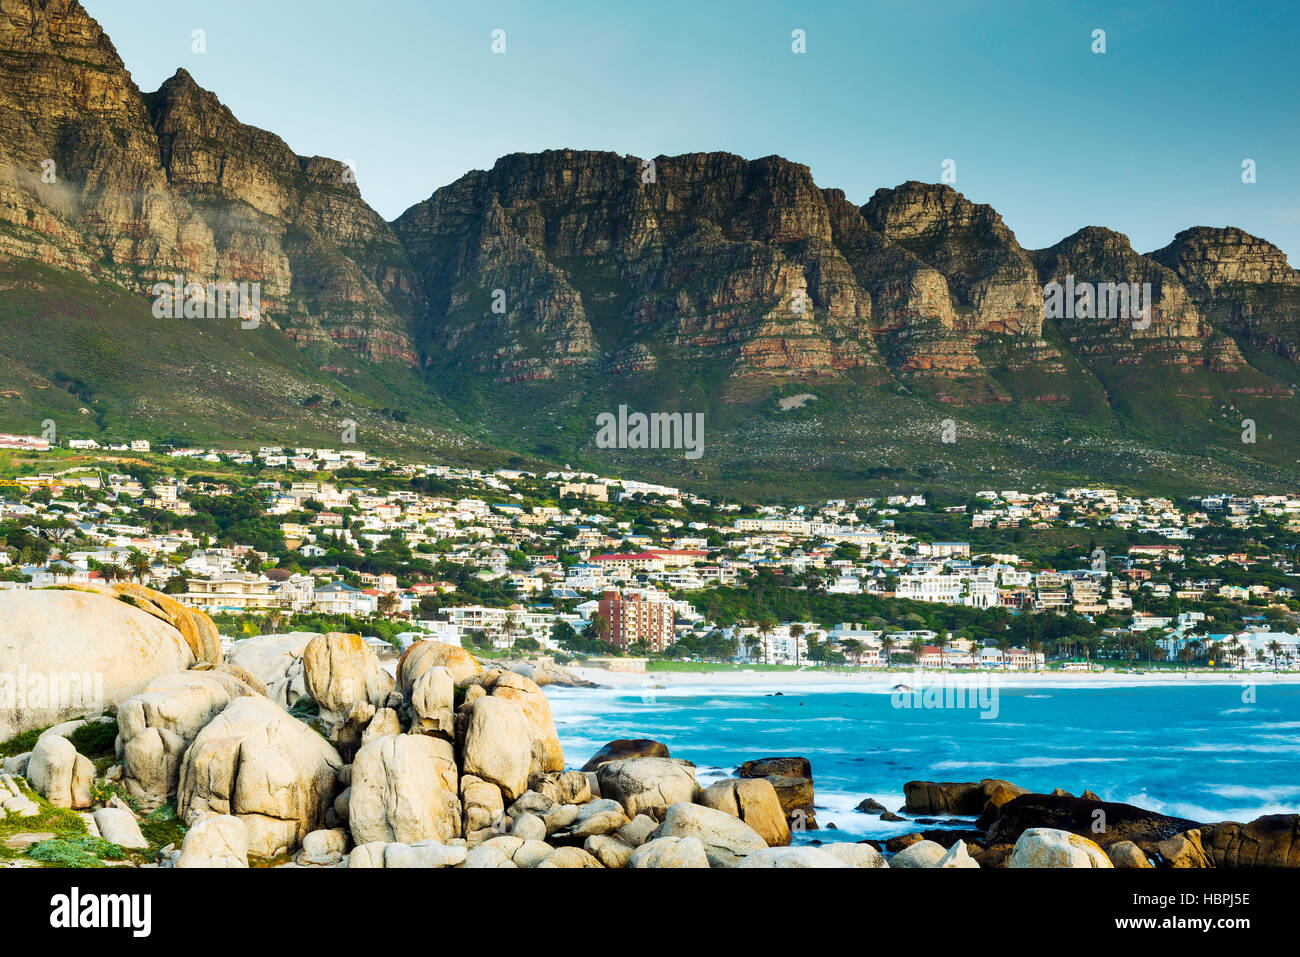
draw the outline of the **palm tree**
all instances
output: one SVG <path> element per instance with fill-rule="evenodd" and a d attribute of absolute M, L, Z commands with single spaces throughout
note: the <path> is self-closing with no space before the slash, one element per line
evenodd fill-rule
<path fill-rule="evenodd" d="M 854 660 L 856 666 L 861 667 L 861 655 L 865 645 L 858 639 L 849 639 L 844 642 L 844 649 Z"/>
<path fill-rule="evenodd" d="M 151 569 L 152 564 L 149 558 L 139 551 L 133 551 L 127 559 L 127 567 L 133 576 L 138 578 L 140 583 L 143 584 Z"/>
<path fill-rule="evenodd" d="M 1282 652 L 1283 648 L 1280 642 L 1275 639 L 1268 642 L 1267 649 L 1273 658 L 1273 665 L 1275 673 L 1278 671 L 1278 659 Z"/>
<path fill-rule="evenodd" d="M 278 610 L 272 610 L 268 615 L 268 627 L 271 634 L 276 634 L 283 621 L 283 613 Z"/>
<path fill-rule="evenodd" d="M 399 595 L 395 592 L 390 592 L 381 596 L 378 601 L 377 606 L 380 613 L 387 617 L 391 617 L 401 606 L 401 600 Z"/>
<path fill-rule="evenodd" d="M 767 665 L 768 649 L 768 639 L 776 626 L 775 620 L 769 616 L 763 616 L 758 623 L 758 632 L 763 638 L 763 663 Z"/>
<path fill-rule="evenodd" d="M 805 635 L 805 627 L 799 623 L 795 623 L 790 628 L 790 634 L 793 640 L 795 652 L 795 663 L 797 668 L 800 664 L 800 651 L 799 649 L 800 643 L 799 639 Z"/>
<path fill-rule="evenodd" d="M 914 657 L 915 664 L 919 668 L 921 665 L 922 657 L 924 653 L 925 643 L 924 639 L 920 636 L 916 636 L 909 641 L 909 645 Z"/>
<path fill-rule="evenodd" d="M 107 563 L 100 566 L 100 571 L 105 581 L 111 583 L 123 578 L 128 577 L 129 573 L 127 569 L 120 564 L 116 563 Z"/>
<path fill-rule="evenodd" d="M 887 668 L 890 664 L 892 659 L 892 652 L 897 644 L 891 635 L 885 634 L 881 640 L 881 651 L 885 656 Z"/>

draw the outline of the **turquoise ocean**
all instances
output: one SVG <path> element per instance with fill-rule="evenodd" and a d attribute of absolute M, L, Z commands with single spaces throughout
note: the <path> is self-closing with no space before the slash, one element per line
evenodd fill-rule
<path fill-rule="evenodd" d="M 580 767 L 603 743 L 616 738 L 653 738 L 667 744 L 672 755 L 695 762 L 702 785 L 731 774 L 742 760 L 798 754 L 812 761 L 820 840 L 883 837 L 918 829 L 916 823 L 885 823 L 853 809 L 864 797 L 873 797 L 892 811 L 903 805 L 903 783 L 909 780 L 962 781 L 1001 777 L 1035 791 L 1090 789 L 1101 797 L 1199 821 L 1250 820 L 1263 814 L 1300 812 L 1300 685 L 1262 683 L 1245 688 L 1240 683 L 1082 687 L 1057 686 L 999 688 L 996 718 L 981 718 L 977 709 L 898 707 L 890 689 L 889 682 L 831 683 L 749 686 L 697 684 L 663 688 L 547 689 L 569 766 Z"/>

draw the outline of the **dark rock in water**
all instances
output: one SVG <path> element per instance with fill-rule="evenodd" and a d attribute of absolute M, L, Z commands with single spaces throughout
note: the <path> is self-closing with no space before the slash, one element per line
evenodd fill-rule
<path fill-rule="evenodd" d="M 602 765 L 612 761 L 643 757 L 670 757 L 669 751 L 666 745 L 651 739 L 619 739 L 607 743 L 582 767 L 582 771 L 595 771 Z"/>
<path fill-rule="evenodd" d="M 778 692 L 773 693 L 773 696 L 784 696 L 783 692 L 778 691 Z"/>
<path fill-rule="evenodd" d="M 977 816 L 984 812 L 990 800 L 996 798 L 997 806 L 1014 797 L 1028 792 L 1002 779 L 983 779 L 977 782 L 945 782 L 911 781 L 904 784 L 905 802 L 904 812 L 914 814 L 966 815 Z"/>
<path fill-rule="evenodd" d="M 886 808 L 880 803 L 871 798 L 866 798 L 854 809 L 860 812 L 871 814 L 879 814 L 886 811 Z"/>
<path fill-rule="evenodd" d="M 838 830 L 838 826 L 835 823 L 831 822 L 826 825 L 828 830 Z"/>
<path fill-rule="evenodd" d="M 856 843 L 869 845 L 878 851 L 884 851 L 884 843 L 880 841 L 872 839 L 867 839 L 856 842 Z"/>
<path fill-rule="evenodd" d="M 979 829 L 986 830 L 996 817 L 1001 807 L 1008 802 L 1023 794 L 1030 793 L 1027 789 L 1001 781 L 981 782 L 983 784 L 992 783 L 994 787 L 985 789 L 987 797 L 984 807 L 976 824 Z"/>
<path fill-rule="evenodd" d="M 1127 804 L 1094 801 L 1073 797 L 1036 794 L 1026 794 L 1004 803 L 987 832 L 987 844 L 992 845 L 1015 842 L 1024 831 L 1030 828 L 1045 827 L 1068 831 L 1090 839 L 1103 848 L 1120 841 L 1131 841 L 1143 850 L 1178 833 L 1199 826 L 1196 822 L 1164 815 Z"/>
<path fill-rule="evenodd" d="M 771 757 L 744 762 L 736 770 L 738 777 L 766 777 L 772 775 L 781 775 L 789 777 L 797 777 L 812 778 L 811 764 L 808 759 L 801 757 Z"/>
<path fill-rule="evenodd" d="M 891 692 L 914 693 L 914 690 L 907 684 L 900 683 L 891 687 Z"/>
<path fill-rule="evenodd" d="M 891 822 L 900 822 L 908 819 L 904 817 L 889 811 L 884 811 L 880 816 L 880 821 Z"/>
<path fill-rule="evenodd" d="M 1300 867 L 1300 814 L 1279 814 L 1260 817 L 1249 823 L 1225 822 L 1204 825 L 1177 834 L 1156 844 L 1156 850 L 1168 867 L 1179 868 L 1213 867 L 1218 868 L 1241 868 L 1260 867 L 1291 868 Z"/>
<path fill-rule="evenodd" d="M 986 798 L 985 791 L 979 782 L 944 782 L 911 781 L 904 783 L 905 809 L 911 813 L 969 814 L 977 815 L 982 811 Z"/>
<path fill-rule="evenodd" d="M 890 853 L 896 853 L 922 840 L 920 833 L 914 832 L 890 838 L 885 841 L 885 850 Z"/>
<path fill-rule="evenodd" d="M 951 819 L 946 819 L 938 822 L 946 827 L 965 828 L 969 828 L 976 827 L 971 822 L 961 819 L 953 818 Z"/>
<path fill-rule="evenodd" d="M 927 817 L 921 817 L 915 819 L 917 823 L 932 825 L 940 823 L 939 819 Z"/>

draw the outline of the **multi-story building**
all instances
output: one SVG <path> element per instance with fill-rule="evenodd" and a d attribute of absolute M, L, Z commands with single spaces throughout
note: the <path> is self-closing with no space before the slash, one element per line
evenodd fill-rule
<path fill-rule="evenodd" d="M 649 589 L 633 589 L 622 595 L 613 590 L 606 591 L 599 602 L 599 612 L 609 626 L 608 640 L 616 647 L 625 650 L 635 643 L 644 641 L 653 651 L 661 651 L 674 643 L 675 603 L 662 593 Z"/>

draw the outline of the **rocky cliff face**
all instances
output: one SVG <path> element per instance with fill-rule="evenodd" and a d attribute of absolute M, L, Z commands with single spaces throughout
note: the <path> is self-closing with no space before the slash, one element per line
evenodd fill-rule
<path fill-rule="evenodd" d="M 1197 227 L 1179 232 L 1168 246 L 1149 254 L 1150 258 L 1173 270 L 1183 282 L 1193 300 L 1208 321 L 1241 335 L 1255 347 L 1300 361 L 1300 273 L 1290 267 L 1284 254 L 1273 244 L 1235 228 Z"/>
<path fill-rule="evenodd" d="M 0 252 L 72 269 L 146 293 L 154 283 L 181 275 L 189 282 L 260 282 L 262 315 L 302 342 L 338 345 L 368 357 L 415 361 L 408 326 L 420 296 L 418 282 L 390 228 L 366 205 L 341 163 L 297 156 L 276 136 L 238 123 L 226 108 L 181 70 L 154 95 L 141 94 L 102 30 L 75 0 L 0 0 Z"/>
<path fill-rule="evenodd" d="M 260 281 L 263 313 L 328 369 L 333 348 L 431 369 L 456 369 L 498 383 L 636 375 L 670 381 L 680 369 L 741 383 L 825 382 L 894 383 L 952 402 L 1057 401 L 1082 370 L 1153 366 L 1230 375 L 1247 367 L 1234 339 L 1293 360 L 1300 358 L 1300 277 L 1275 246 L 1235 229 L 1191 228 L 1148 257 L 1137 254 L 1121 234 L 1090 226 L 1046 250 L 1026 251 L 993 208 L 971 202 L 948 186 L 912 182 L 877 191 L 863 207 L 814 182 L 807 167 L 773 156 L 752 161 L 720 152 L 645 159 L 604 152 L 561 150 L 505 156 L 489 170 L 471 172 L 387 224 L 363 202 L 348 169 L 332 159 L 299 157 L 276 135 L 245 125 L 182 69 L 153 94 L 141 94 L 100 28 L 74 0 L 0 0 L 0 253 L 73 270 L 141 292 L 178 274 L 198 282 Z M 1150 319 L 1092 311 L 1053 316 L 1043 301 L 1046 283 L 1150 284 Z"/>
<path fill-rule="evenodd" d="M 1245 364 L 1234 341 L 1205 322 L 1183 283 L 1170 268 L 1134 252 L 1126 236 L 1108 229 L 1087 226 L 1050 248 L 1034 254 L 1042 282 L 1062 284 L 1065 309 L 1073 298 L 1073 313 L 1054 319 L 1066 342 L 1088 361 L 1122 365 L 1157 364 L 1190 368 L 1207 367 L 1216 372 L 1235 372 Z M 1118 288 L 1114 296 L 1104 288 L 1112 285 Z M 1122 297 L 1125 291 L 1129 293 L 1127 308 Z"/>

